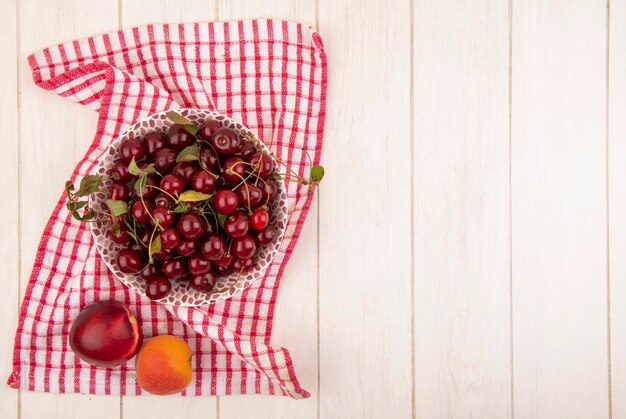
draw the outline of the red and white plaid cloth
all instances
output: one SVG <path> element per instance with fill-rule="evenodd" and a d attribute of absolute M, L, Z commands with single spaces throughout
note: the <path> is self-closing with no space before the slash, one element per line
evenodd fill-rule
<path fill-rule="evenodd" d="M 319 164 L 323 132 L 327 78 L 326 58 L 321 39 L 310 27 L 274 19 L 208 23 L 149 25 L 65 43 L 34 54 L 28 58 L 36 84 L 99 112 L 97 131 L 92 145 L 71 176 L 74 183 L 93 171 L 99 158 L 113 139 L 134 122 L 153 113 L 176 107 L 214 108 L 241 122 L 255 131 L 278 156 L 302 176 L 307 177 L 310 167 L 306 153 L 310 153 L 314 164 Z M 183 337 L 193 350 L 194 379 L 183 395 L 275 394 L 304 399 L 310 395 L 299 384 L 287 349 L 269 347 L 275 301 L 281 276 L 295 245 L 313 197 L 304 186 L 289 181 L 287 187 L 289 222 L 280 250 L 263 279 L 240 294 L 219 304 L 201 308 L 167 307 L 139 296 L 114 279 L 96 249 L 88 226 L 73 219 L 64 206 L 63 185 L 59 185 L 60 198 L 44 231 L 22 306 L 15 342 L 13 372 L 8 381 L 10 386 L 27 390 L 61 393 L 140 394 L 132 361 L 116 369 L 96 368 L 80 361 L 67 346 L 69 326 L 81 309 L 92 301 L 112 299 L 126 302 L 137 315 L 146 337 L 161 334 L 173 334 Z"/>

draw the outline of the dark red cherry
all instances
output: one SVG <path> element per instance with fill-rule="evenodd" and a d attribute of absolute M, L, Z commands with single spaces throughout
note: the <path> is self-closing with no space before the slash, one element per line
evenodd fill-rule
<path fill-rule="evenodd" d="M 167 139 L 169 146 L 177 150 L 181 150 L 186 147 L 192 145 L 195 141 L 195 137 L 182 126 L 183 125 L 175 124 L 169 128 L 168 133 Z"/>
<path fill-rule="evenodd" d="M 128 249 L 123 249 L 118 252 L 116 259 L 118 267 L 122 272 L 127 273 L 134 273 L 140 270 L 142 266 L 142 259 L 141 255 L 138 251 L 126 248 Z"/>
<path fill-rule="evenodd" d="M 156 195 L 157 191 L 153 186 L 157 186 L 158 184 L 157 178 L 155 174 L 152 173 L 147 175 L 145 181 L 143 189 L 139 189 L 141 178 L 138 178 L 133 185 L 133 195 L 137 200 L 143 196 L 144 200 L 150 199 Z"/>
<path fill-rule="evenodd" d="M 157 151 L 165 147 L 167 143 L 166 138 L 163 134 L 155 132 L 147 134 L 144 139 L 144 143 L 148 156 L 152 157 Z"/>
<path fill-rule="evenodd" d="M 131 239 L 132 238 L 128 232 L 126 225 L 122 222 L 120 222 L 119 224 L 118 222 L 119 228 L 115 233 L 111 230 L 109 234 L 110 237 L 112 241 L 118 244 L 123 244 L 128 243 Z"/>
<path fill-rule="evenodd" d="M 250 217 L 250 227 L 255 230 L 263 230 L 268 226 L 269 222 L 269 214 L 267 210 L 263 208 L 255 209 Z"/>
<path fill-rule="evenodd" d="M 154 254 L 154 258 L 158 260 L 163 262 L 171 259 L 174 254 L 172 250 L 170 249 L 160 248 L 162 249 Z"/>
<path fill-rule="evenodd" d="M 134 138 L 124 141 L 120 146 L 120 153 L 122 161 L 126 163 L 130 163 L 133 158 L 137 161 L 141 160 L 145 155 L 145 149 L 143 144 L 139 138 Z"/>
<path fill-rule="evenodd" d="M 266 245 L 273 241 L 277 235 L 277 231 L 273 226 L 269 225 L 264 229 L 260 231 L 257 231 L 253 233 L 256 240 L 260 245 Z"/>
<path fill-rule="evenodd" d="M 149 246 L 150 238 L 152 234 L 152 228 L 145 228 L 147 229 L 139 230 L 138 233 L 138 239 L 147 247 Z"/>
<path fill-rule="evenodd" d="M 253 173 L 263 178 L 267 178 L 273 171 L 273 160 L 271 156 L 265 152 L 256 152 L 248 157 L 247 161 L 254 166 L 248 166 L 248 171 Z"/>
<path fill-rule="evenodd" d="M 180 235 L 178 231 L 175 227 L 167 228 L 159 233 L 161 241 L 161 247 L 167 249 L 173 249 L 179 244 L 181 240 Z"/>
<path fill-rule="evenodd" d="M 175 217 L 174 213 L 170 210 L 166 208 L 162 207 L 157 207 L 152 213 L 152 218 L 150 221 L 152 225 L 155 225 L 155 220 L 158 220 L 160 226 L 166 228 L 170 226 L 174 223 Z"/>
<path fill-rule="evenodd" d="M 208 194 L 212 194 L 216 187 L 217 183 L 216 178 L 210 173 L 204 170 L 199 170 L 194 173 L 191 183 L 192 190 L 203 193 Z"/>
<path fill-rule="evenodd" d="M 171 282 L 165 277 L 161 275 L 158 275 L 148 280 L 145 290 L 147 297 L 153 300 L 157 300 L 161 299 L 165 297 L 170 293 L 171 289 Z"/>
<path fill-rule="evenodd" d="M 242 237 L 233 239 L 231 247 L 231 253 L 235 256 L 240 259 L 247 259 L 252 257 L 255 253 L 257 248 L 256 243 L 252 236 L 247 234 Z"/>
<path fill-rule="evenodd" d="M 238 199 L 236 194 L 230 190 L 226 189 L 218 190 L 213 198 L 213 205 L 216 211 L 221 214 L 228 215 L 232 214 L 236 209 L 238 205 Z"/>
<path fill-rule="evenodd" d="M 198 291 L 202 292 L 206 292 L 210 291 L 213 287 L 216 280 L 215 274 L 211 270 L 200 275 L 193 276 L 190 278 L 188 283 L 190 287 Z"/>
<path fill-rule="evenodd" d="M 194 173 L 200 169 L 195 163 L 189 162 L 180 162 L 176 163 L 172 169 L 171 173 L 175 175 L 179 176 L 184 180 L 186 185 L 191 185 L 192 180 Z"/>
<path fill-rule="evenodd" d="M 193 240 L 184 240 L 179 243 L 179 244 L 176 249 L 179 255 L 184 256 L 188 256 L 196 252 L 197 248 L 197 242 Z"/>
<path fill-rule="evenodd" d="M 154 162 L 156 170 L 162 173 L 168 172 L 172 169 L 176 162 L 176 156 L 177 154 L 175 150 L 166 146 L 165 148 L 159 149 L 154 155 Z"/>
<path fill-rule="evenodd" d="M 221 126 L 220 121 L 213 120 L 209 120 L 201 126 L 199 130 L 199 134 L 202 139 L 206 141 L 210 141 L 213 135 Z"/>
<path fill-rule="evenodd" d="M 170 208 L 174 205 L 175 201 L 168 195 L 162 192 L 160 192 L 155 196 L 154 201 L 155 205 L 158 207 L 166 208 Z"/>
<path fill-rule="evenodd" d="M 144 200 L 145 201 L 138 200 L 132 205 L 131 212 L 132 217 L 140 224 L 146 224 L 150 219 L 149 212 L 151 213 L 154 208 L 154 204 L 152 202 Z"/>
<path fill-rule="evenodd" d="M 223 155 L 229 155 L 233 154 L 239 150 L 240 144 L 239 132 L 227 127 L 223 127 L 216 130 L 213 134 L 210 141 L 214 149 L 219 153 Z"/>
<path fill-rule="evenodd" d="M 130 196 L 130 192 L 128 187 L 124 184 L 114 182 L 111 185 L 108 196 L 109 199 L 114 200 L 127 201 Z"/>
<path fill-rule="evenodd" d="M 226 252 L 226 246 L 224 241 L 219 235 L 215 234 L 209 234 L 206 239 L 201 246 L 201 252 L 205 258 L 211 261 L 214 261 L 222 258 Z"/>
<path fill-rule="evenodd" d="M 245 159 L 249 157 L 253 154 L 257 152 L 258 150 L 253 142 L 248 140 L 243 140 L 242 142 L 241 140 L 241 145 L 239 150 L 237 154 L 243 158 Z"/>
<path fill-rule="evenodd" d="M 206 231 L 205 223 L 199 216 L 191 212 L 180 215 L 177 225 L 177 227 L 182 236 L 190 240 L 196 240 L 204 235 Z"/>
<path fill-rule="evenodd" d="M 261 200 L 264 204 L 270 200 L 274 197 L 277 191 L 277 187 L 275 182 L 271 180 L 265 180 L 265 183 L 260 182 L 259 184 L 262 194 L 262 198 Z"/>
<path fill-rule="evenodd" d="M 247 183 L 239 186 L 234 190 L 237 196 L 239 205 L 244 207 L 253 209 L 263 203 L 264 203 L 262 191 L 259 187 L 251 183 Z"/>
<path fill-rule="evenodd" d="M 207 170 L 211 171 L 212 173 L 219 174 L 220 170 L 220 162 L 218 156 L 212 148 L 208 146 L 203 146 L 200 151 L 200 158 L 201 166 Z"/>
<path fill-rule="evenodd" d="M 210 270 L 211 266 L 210 261 L 205 258 L 200 254 L 195 254 L 188 257 L 188 268 L 189 272 L 193 275 L 199 275 L 204 273 Z"/>
<path fill-rule="evenodd" d="M 113 180 L 117 182 L 124 183 L 130 181 L 133 177 L 128 170 L 128 164 L 123 162 L 118 162 L 112 167 L 110 176 Z"/>
<path fill-rule="evenodd" d="M 230 266 L 217 266 L 215 269 L 218 275 L 219 274 L 221 276 L 225 276 L 229 275 L 232 271 Z"/>
<path fill-rule="evenodd" d="M 162 263 L 161 270 L 166 277 L 170 279 L 175 279 L 183 275 L 185 268 L 184 258 L 177 258 L 173 259 L 169 259 Z"/>
<path fill-rule="evenodd" d="M 221 258 L 217 260 L 213 261 L 213 265 L 217 267 L 229 267 L 234 259 L 232 255 L 228 254 L 226 254 Z"/>
<path fill-rule="evenodd" d="M 222 175 L 226 182 L 232 185 L 242 182 L 245 178 L 246 165 L 244 161 L 239 157 L 233 156 L 226 159 L 222 167 Z"/>
<path fill-rule="evenodd" d="M 237 272 L 245 272 L 249 270 L 254 267 L 255 263 L 255 262 L 254 258 L 250 258 L 246 259 L 235 259 L 233 263 L 232 264 L 232 269 Z"/>
<path fill-rule="evenodd" d="M 223 226 L 225 233 L 229 236 L 233 238 L 238 238 L 244 236 L 248 232 L 250 224 L 248 216 L 242 211 L 237 211 L 232 214 L 228 216 L 224 222 Z"/>
<path fill-rule="evenodd" d="M 140 275 L 145 279 L 149 279 L 161 273 L 159 264 L 156 262 L 150 264 L 144 269 L 143 270 Z"/>
<path fill-rule="evenodd" d="M 160 188 L 171 195 L 181 194 L 184 190 L 185 183 L 183 178 L 177 175 L 171 174 L 167 174 L 161 179 L 160 184 Z"/>

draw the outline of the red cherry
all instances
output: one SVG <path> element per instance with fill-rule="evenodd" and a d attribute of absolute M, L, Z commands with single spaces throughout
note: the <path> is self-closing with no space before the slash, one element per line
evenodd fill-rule
<path fill-rule="evenodd" d="M 229 215 L 233 213 L 236 209 L 238 205 L 237 195 L 233 192 L 227 189 L 223 189 L 217 191 L 213 199 L 213 204 L 216 211 L 220 213 L 225 215 Z"/>
<path fill-rule="evenodd" d="M 232 238 L 236 238 L 244 236 L 248 232 L 249 228 L 249 220 L 247 215 L 241 211 L 237 211 L 232 214 L 228 216 L 224 222 L 224 226 L 223 227 L 226 234 Z"/>
<path fill-rule="evenodd" d="M 257 231 L 253 233 L 256 240 L 260 245 L 266 245 L 273 241 L 277 235 L 276 229 L 270 225 L 263 230 Z"/>
<path fill-rule="evenodd" d="M 205 258 L 211 261 L 215 261 L 222 258 L 226 252 L 226 246 L 224 241 L 219 235 L 215 234 L 210 234 L 205 241 L 201 244 L 201 252 Z"/>
<path fill-rule="evenodd" d="M 167 139 L 169 146 L 177 150 L 181 150 L 186 147 L 192 145 L 195 141 L 194 136 L 189 132 L 181 125 L 175 124 L 169 128 L 168 133 L 168 137 Z"/>
<path fill-rule="evenodd" d="M 196 254 L 189 256 L 188 261 L 187 259 L 189 272 L 193 275 L 200 275 L 210 270 L 211 266 L 210 261 L 205 258 L 200 254 Z"/>
<path fill-rule="evenodd" d="M 263 183 L 259 185 L 262 192 L 262 197 L 261 202 L 265 203 L 266 202 L 272 199 L 275 195 L 277 191 L 277 187 L 274 181 L 270 180 L 265 180 L 265 181 L 264 185 Z"/>
<path fill-rule="evenodd" d="M 268 226 L 269 220 L 269 214 L 265 208 L 259 208 L 254 211 L 250 217 L 250 227 L 255 230 L 262 230 Z"/>
<path fill-rule="evenodd" d="M 139 200 L 132 205 L 131 212 L 132 217 L 140 224 L 146 224 L 150 219 L 149 213 L 154 209 L 154 204 L 149 201 L 143 201 Z"/>
<path fill-rule="evenodd" d="M 251 183 L 247 183 L 239 186 L 234 190 L 237 196 L 239 205 L 248 208 L 254 208 L 264 202 L 262 192 L 260 188 Z"/>
<path fill-rule="evenodd" d="M 184 191 L 184 179 L 178 175 L 170 174 L 166 174 L 161 180 L 160 184 L 160 188 L 171 195 L 179 194 Z"/>
<path fill-rule="evenodd" d="M 109 234 L 112 241 L 118 244 L 123 244 L 128 243 L 131 239 L 132 238 L 128 232 L 126 225 L 122 222 L 119 223 L 119 229 L 120 230 L 115 233 L 111 230 Z"/>
<path fill-rule="evenodd" d="M 254 258 L 249 258 L 247 259 L 236 259 L 232 264 L 232 269 L 237 272 L 244 272 L 249 270 L 254 267 L 255 263 L 255 262 Z"/>
<path fill-rule="evenodd" d="M 152 278 L 147 282 L 145 290 L 147 297 L 153 300 L 158 300 L 163 298 L 169 294 L 171 290 L 171 283 L 168 279 L 161 275 L 159 275 Z"/>
<path fill-rule="evenodd" d="M 133 158 L 137 161 L 142 159 L 145 155 L 145 149 L 141 140 L 137 138 L 133 138 L 125 141 L 120 145 L 120 153 L 122 161 L 126 163 L 130 163 Z"/>
<path fill-rule="evenodd" d="M 197 242 L 193 240 L 185 240 L 180 242 L 176 249 L 179 255 L 184 256 L 188 256 L 196 252 L 197 248 Z"/>
<path fill-rule="evenodd" d="M 195 240 L 203 236 L 206 230 L 205 225 L 203 221 L 199 216 L 192 212 L 188 212 L 180 216 L 177 225 L 178 229 L 184 238 L 191 240 Z"/>
<path fill-rule="evenodd" d="M 128 188 L 125 184 L 117 183 L 113 182 L 111 185 L 108 196 L 109 199 L 114 200 L 127 201 L 130 196 L 130 192 Z"/>
<path fill-rule="evenodd" d="M 160 226 L 166 228 L 170 226 L 174 223 L 175 218 L 174 214 L 171 210 L 161 207 L 157 207 L 152 213 L 152 218 L 150 221 L 153 226 L 155 225 L 155 220 L 158 220 Z"/>
<path fill-rule="evenodd" d="M 243 160 L 239 157 L 234 156 L 227 158 L 222 167 L 222 175 L 226 182 L 232 185 L 237 184 L 243 181 L 244 179 L 246 167 Z"/>
<path fill-rule="evenodd" d="M 173 249 L 179 244 L 181 240 L 180 235 L 177 229 L 173 227 L 170 227 L 160 232 L 161 247 L 167 249 Z"/>
<path fill-rule="evenodd" d="M 208 194 L 212 194 L 216 187 L 217 183 L 216 178 L 211 174 L 204 170 L 197 170 L 193 175 L 191 182 L 191 186 L 193 190 L 203 193 Z"/>
<path fill-rule="evenodd" d="M 213 120 L 209 120 L 200 127 L 199 132 L 200 137 L 205 141 L 210 141 L 215 131 L 217 131 L 221 126 L 220 121 Z"/>
<path fill-rule="evenodd" d="M 200 275 L 192 276 L 188 283 L 190 287 L 198 291 L 202 292 L 206 292 L 210 291 L 216 282 L 216 278 L 214 272 L 209 271 Z"/>
<path fill-rule="evenodd" d="M 267 178 L 273 171 L 273 160 L 271 156 L 264 151 L 262 152 L 258 152 L 253 154 L 248 157 L 247 161 L 254 166 L 248 166 L 248 170 L 257 175 L 263 178 Z"/>
<path fill-rule="evenodd" d="M 144 187 L 140 191 L 139 186 L 142 178 L 138 178 L 134 183 L 132 189 L 133 195 L 137 200 L 143 196 L 144 200 L 149 199 L 155 196 L 158 190 L 150 186 L 157 186 L 157 179 L 155 174 L 148 174 L 145 181 Z"/>
<path fill-rule="evenodd" d="M 219 153 L 225 155 L 229 155 L 233 154 L 239 150 L 240 144 L 239 132 L 227 127 L 223 127 L 218 129 L 213 133 L 210 141 L 214 149 Z"/>
<path fill-rule="evenodd" d="M 229 267 L 234 259 L 232 255 L 226 254 L 221 258 L 217 260 L 213 261 L 213 265 L 217 267 Z"/>
<path fill-rule="evenodd" d="M 170 249 L 160 248 L 162 249 L 154 254 L 154 258 L 160 261 L 164 262 L 170 260 L 174 254 L 172 250 Z"/>
<path fill-rule="evenodd" d="M 180 162 L 176 163 L 172 169 L 172 174 L 179 176 L 184 180 L 186 185 L 191 185 L 192 180 L 193 176 L 199 169 L 197 165 L 191 162 Z"/>
<path fill-rule="evenodd" d="M 111 170 L 111 177 L 115 182 L 125 183 L 131 180 L 133 176 L 132 176 L 128 170 L 128 164 L 123 162 L 117 162 Z"/>
<path fill-rule="evenodd" d="M 145 279 L 149 279 L 161 273 L 159 265 L 156 263 L 151 263 L 153 264 L 149 264 L 145 269 L 144 268 L 140 275 Z"/>
<path fill-rule="evenodd" d="M 184 259 L 178 258 L 174 259 L 169 259 L 162 263 L 161 270 L 164 275 L 170 279 L 175 279 L 181 276 L 184 272 L 185 264 L 183 263 Z"/>
<path fill-rule="evenodd" d="M 159 192 L 154 199 L 154 202 L 157 207 L 170 208 L 175 204 L 174 200 L 168 195 L 162 192 Z"/>
<path fill-rule="evenodd" d="M 157 151 L 165 147 L 167 143 L 164 135 L 160 133 L 155 132 L 146 135 L 144 139 L 144 143 L 148 156 L 153 157 L 156 152 Z"/>
<path fill-rule="evenodd" d="M 245 159 L 249 157 L 253 154 L 257 152 L 258 152 L 258 150 L 253 142 L 248 140 L 243 140 L 239 150 L 237 154 L 243 158 Z"/>
<path fill-rule="evenodd" d="M 242 237 L 233 239 L 231 247 L 231 251 L 233 255 L 240 259 L 247 259 L 252 257 L 255 253 L 257 248 L 255 240 L 249 235 L 247 234 Z"/>
<path fill-rule="evenodd" d="M 200 156 L 199 156 L 201 164 L 204 168 L 214 173 L 218 174 L 220 170 L 220 164 L 219 159 L 217 155 L 213 149 L 207 146 L 201 148 L 200 152 Z"/>
<path fill-rule="evenodd" d="M 118 267 L 122 272 L 127 273 L 134 273 L 141 269 L 142 261 L 141 255 L 138 251 L 130 249 L 122 249 L 117 253 L 116 259 Z"/>
<path fill-rule="evenodd" d="M 154 156 L 154 163 L 156 170 L 162 173 L 168 172 L 172 169 L 176 162 L 176 151 L 168 147 L 157 150 Z"/>

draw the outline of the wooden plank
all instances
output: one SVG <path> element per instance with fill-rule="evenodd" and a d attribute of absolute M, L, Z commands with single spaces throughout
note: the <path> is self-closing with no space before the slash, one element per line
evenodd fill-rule
<path fill-rule="evenodd" d="M 5 381 L 11 373 L 12 367 L 13 339 L 18 319 L 19 275 L 19 235 L 18 228 L 19 224 L 18 165 L 18 121 L 17 66 L 11 61 L 14 56 L 17 60 L 17 34 L 16 30 L 17 14 L 17 0 L 9 0 L 3 4 L 3 12 L 0 16 L 0 38 L 4 40 L 0 45 L 0 56 L 8 58 L 5 66 L 0 66 L 0 115 L 0 132 L 13 134 L 5 135 L 2 141 L 3 146 L 0 155 L 0 185 L 5 201 L 0 208 L 0 219 L 4 220 L 0 242 L 0 254 L 2 258 L 0 265 L 0 294 L 4 297 L 0 312 L 0 334 L 4 337 L 0 342 L 0 353 L 4 354 L 3 361 L 0 365 L 0 378 Z M 7 419 L 16 419 L 18 415 L 18 392 L 3 384 L 0 388 L 0 417 Z"/>
<path fill-rule="evenodd" d="M 161 0 L 157 1 L 149 0 L 122 0 L 121 23 L 122 27 L 128 27 L 151 23 L 168 22 L 188 22 L 214 20 L 215 16 L 215 2 L 208 0 L 186 0 L 182 1 L 170 0 Z M 123 397 L 122 417 L 127 418 L 144 417 L 157 418 L 171 418 L 173 414 L 179 417 L 186 417 L 190 418 L 201 417 L 209 419 L 217 417 L 217 405 L 216 398 L 209 398 L 170 396 L 166 398 L 155 396 L 145 396 L 140 397 Z"/>
<path fill-rule="evenodd" d="M 317 377 L 318 373 L 317 354 L 317 300 L 316 296 L 317 282 L 317 205 L 312 205 L 297 245 L 284 273 L 281 283 L 273 321 L 272 344 L 288 348 L 293 359 L 300 384 L 311 393 L 311 398 L 304 400 L 294 400 L 282 397 L 259 397 L 237 396 L 220 398 L 220 419 L 231 419 L 251 417 L 259 418 L 285 418 L 314 419 L 317 414 Z M 219 18 L 224 21 L 231 20 L 259 18 L 274 18 L 291 20 L 315 25 L 315 2 L 303 0 L 265 0 L 252 2 L 241 0 L 221 0 L 218 6 Z"/>
<path fill-rule="evenodd" d="M 412 415 L 411 340 L 411 212 L 410 82 L 411 76 L 410 1 L 395 1 L 392 8 L 387 2 L 365 1 L 358 5 L 330 0 L 319 0 L 319 30 L 326 42 L 329 66 L 328 108 L 323 159 L 327 175 L 320 190 L 320 377 L 320 418 L 408 418 Z"/>
<path fill-rule="evenodd" d="M 626 251 L 626 220 L 623 215 L 626 211 L 626 195 L 624 191 L 626 184 L 626 166 L 623 161 L 626 154 L 626 96 L 626 25 L 626 1 L 613 1 L 610 8 L 609 59 L 608 157 L 609 241 L 610 307 L 610 348 L 611 352 L 612 414 L 614 419 L 626 419 L 626 346 L 626 262 L 623 257 Z"/>
<path fill-rule="evenodd" d="M 532 418 L 608 418 L 607 293 L 606 91 L 606 2 L 577 2 L 576 7 L 566 0 L 547 2 L 513 2 L 512 19 L 512 249 L 514 385 L 515 418 L 519 419 Z"/>
<path fill-rule="evenodd" d="M 495 0 L 463 4 L 453 1 L 418 0 L 414 10 L 414 208 L 415 406 L 416 417 L 440 418 L 463 417 L 490 418 L 510 418 L 512 414 L 510 382 L 509 259 L 509 110 L 509 44 L 507 3 Z"/>
<path fill-rule="evenodd" d="M 20 49 L 19 54 L 20 66 L 21 106 L 20 110 L 21 128 L 20 144 L 21 168 L 20 172 L 21 257 L 21 281 L 22 295 L 26 286 L 42 231 L 59 196 L 77 161 L 83 156 L 90 144 L 95 132 L 97 113 L 42 90 L 34 85 L 27 60 L 29 54 L 52 44 L 116 29 L 118 24 L 116 0 L 108 0 L 95 3 L 76 0 L 66 0 L 54 2 L 41 2 L 34 0 L 20 0 Z M 110 418 L 119 416 L 119 397 L 98 397 L 82 395 L 57 395 L 22 392 L 21 409 L 21 418 L 82 418 L 88 411 L 91 418 Z"/>

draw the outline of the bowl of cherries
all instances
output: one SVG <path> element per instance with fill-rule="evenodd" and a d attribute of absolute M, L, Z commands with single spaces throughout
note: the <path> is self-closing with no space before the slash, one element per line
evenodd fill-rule
<path fill-rule="evenodd" d="M 197 109 L 180 109 L 154 114 L 136 123 L 111 143 L 101 159 L 95 175 L 84 176 L 77 191 L 69 181 L 66 186 L 68 198 L 67 207 L 77 219 L 90 222 L 97 249 L 110 270 L 119 280 L 139 294 L 166 304 L 192 306 L 210 304 L 231 297 L 261 278 L 277 252 L 287 223 L 287 207 L 284 181 L 278 172 L 278 164 L 275 156 L 251 131 L 238 122 L 218 113 Z M 80 197 L 88 197 L 88 201 L 80 201 Z"/>

